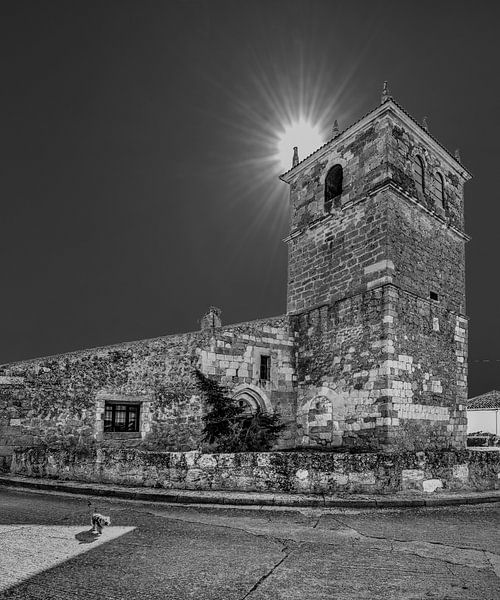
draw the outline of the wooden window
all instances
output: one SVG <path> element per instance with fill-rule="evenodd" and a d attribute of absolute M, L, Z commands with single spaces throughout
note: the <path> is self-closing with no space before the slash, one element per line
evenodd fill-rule
<path fill-rule="evenodd" d="M 139 426 L 140 404 L 134 404 L 128 403 L 124 404 L 116 403 L 105 403 L 104 426 L 104 432 L 139 432 Z"/>
<path fill-rule="evenodd" d="M 265 381 L 270 381 L 271 360 L 270 356 L 262 355 L 261 354 L 260 361 L 260 380 Z"/>
<path fill-rule="evenodd" d="M 331 167 L 326 176 L 325 183 L 325 195 L 324 202 L 325 212 L 330 212 L 332 206 L 340 206 L 340 198 L 342 193 L 343 175 L 343 170 L 341 165 L 338 164 Z"/>
<path fill-rule="evenodd" d="M 416 189 L 418 195 L 423 195 L 425 192 L 425 180 L 424 165 L 423 161 L 421 157 L 417 155 L 415 157 L 413 166 L 414 170 L 414 177 Z"/>

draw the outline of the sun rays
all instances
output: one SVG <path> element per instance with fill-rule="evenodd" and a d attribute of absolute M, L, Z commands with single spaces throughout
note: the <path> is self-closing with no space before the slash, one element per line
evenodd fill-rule
<path fill-rule="evenodd" d="M 292 148 L 298 147 L 300 157 L 304 157 L 309 155 L 322 145 L 325 140 L 319 125 L 308 121 L 302 116 L 297 120 L 286 124 L 278 134 L 278 139 L 276 145 L 276 161 L 279 162 L 280 170 L 285 171 L 291 167 L 292 155 Z"/>
<path fill-rule="evenodd" d="M 343 99 L 348 92 L 352 73 L 340 73 L 326 56 L 308 56 L 305 51 L 298 60 L 292 61 L 287 51 L 275 53 L 272 60 L 261 50 L 249 56 L 247 75 L 230 89 L 217 80 L 211 80 L 227 110 L 207 113 L 207 118 L 216 119 L 220 124 L 219 132 L 222 150 L 205 167 L 224 184 L 224 196 L 231 199 L 225 208 L 227 224 L 244 222 L 244 227 L 238 227 L 237 243 L 228 235 L 228 265 L 238 265 L 241 257 L 267 230 L 267 238 L 273 240 L 267 247 L 267 259 L 260 270 L 264 289 L 267 281 L 274 280 L 277 264 L 285 260 L 283 238 L 287 235 L 289 214 L 288 187 L 278 176 L 292 167 L 293 149 L 297 145 L 300 161 L 319 148 L 329 139 L 334 121 L 338 120 L 341 128 L 352 119 L 352 111 L 358 108 L 351 99 L 348 110 L 344 108 L 347 104 Z"/>

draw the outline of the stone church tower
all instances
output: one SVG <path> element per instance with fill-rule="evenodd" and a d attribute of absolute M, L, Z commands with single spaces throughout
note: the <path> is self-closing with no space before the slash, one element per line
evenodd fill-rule
<path fill-rule="evenodd" d="M 137 446 L 170 451 L 198 450 L 202 447 L 204 403 L 193 376 L 195 367 L 225 387 L 235 402 L 249 411 L 278 412 L 284 426 L 276 448 L 351 448 L 388 451 L 463 448 L 466 434 L 467 362 L 467 319 L 465 315 L 465 283 L 463 205 L 463 185 L 471 177 L 462 165 L 384 91 L 380 106 L 342 132 L 335 126 L 330 141 L 302 161 L 295 150 L 292 169 L 281 177 L 290 186 L 291 226 L 287 240 L 289 251 L 287 314 L 233 325 L 223 325 L 220 310 L 212 306 L 197 331 L 123 343 L 0 366 L 0 466 L 8 464 L 17 448 L 58 444 L 108 448 Z"/>
<path fill-rule="evenodd" d="M 344 131 L 333 130 L 332 139 L 281 177 L 290 186 L 291 224 L 287 240 L 289 251 L 287 310 L 297 342 L 297 414 L 298 444 L 388 449 L 417 449 L 464 447 L 466 434 L 467 362 L 467 318 L 465 314 L 465 247 L 463 186 L 471 176 L 457 160 L 415 120 L 390 97 L 385 86 L 380 106 Z"/>

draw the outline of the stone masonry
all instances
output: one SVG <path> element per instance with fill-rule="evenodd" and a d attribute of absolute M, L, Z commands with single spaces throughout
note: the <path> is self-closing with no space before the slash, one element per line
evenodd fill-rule
<path fill-rule="evenodd" d="M 465 402 L 466 398 L 467 320 L 465 313 L 464 247 L 467 237 L 463 231 L 463 184 L 470 176 L 459 163 L 399 106 L 391 98 L 282 176 L 291 189 L 291 230 L 289 238 L 288 313 L 298 334 L 298 366 L 297 425 L 302 444 L 397 449 L 463 447 L 466 433 Z M 343 187 L 341 196 L 327 213 L 324 199 L 325 177 L 333 165 L 343 166 Z M 415 163 L 423 164 L 423 182 Z"/>
<path fill-rule="evenodd" d="M 197 452 L 155 452 L 126 448 L 100 448 L 77 456 L 73 453 L 39 448 L 15 449 L 11 472 L 23 476 L 169 489 L 216 490 L 326 494 L 339 493 L 383 494 L 401 492 L 415 492 L 491 490 L 500 489 L 500 453 L 463 450 L 452 452 L 430 451 L 396 453 L 296 452 L 264 452 L 215 454 Z"/>
<path fill-rule="evenodd" d="M 5 456 L 10 456 L 14 447 L 21 447 L 62 443 L 69 446 L 138 446 L 160 450 L 191 450 L 199 447 L 201 440 L 201 418 L 203 407 L 194 384 L 192 372 L 196 366 L 231 389 L 235 398 L 252 404 L 259 403 L 264 410 L 278 410 L 287 426 L 279 445 L 292 445 L 295 431 L 294 342 L 289 332 L 287 319 L 283 317 L 123 344 L 11 364 L 3 368 L 4 375 L 0 379 L 0 452 Z M 113 401 L 141 403 L 140 427 L 138 432 L 103 432 L 104 403 Z M 259 361 L 261 353 L 271 356 L 271 370 L 269 382 L 259 380 Z"/>
<path fill-rule="evenodd" d="M 466 434 L 467 360 L 467 318 L 465 314 L 465 234 L 463 230 L 463 185 L 471 177 L 463 166 L 388 95 L 376 109 L 332 139 L 281 177 L 290 187 L 290 219 L 287 315 L 223 327 L 220 310 L 212 307 L 202 320 L 201 331 L 127 343 L 0 366 L 0 461 L 9 465 L 14 449 L 59 443 L 81 447 L 137 446 L 152 450 L 187 451 L 200 449 L 203 406 L 194 386 L 193 369 L 198 368 L 228 387 L 236 401 L 246 403 L 250 410 L 278 411 L 286 426 L 277 448 L 365 449 L 382 451 L 463 448 Z M 140 406 L 140 431 L 104 432 L 104 411 L 111 402 Z M 326 180 L 333 168 L 343 175 L 327 188 L 340 191 L 334 199 L 325 198 Z M 262 357 L 267 357 L 270 373 L 262 377 Z"/>

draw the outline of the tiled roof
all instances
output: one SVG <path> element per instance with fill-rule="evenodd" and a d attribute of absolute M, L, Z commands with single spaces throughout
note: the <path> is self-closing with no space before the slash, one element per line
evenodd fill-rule
<path fill-rule="evenodd" d="M 281 175 L 280 178 L 286 175 L 292 171 L 299 165 L 315 154 L 320 150 L 327 146 L 337 138 L 341 137 L 344 133 L 353 127 L 379 108 L 378 106 L 366 113 L 360 118 L 343 130 L 338 133 L 335 137 L 328 140 L 323 144 L 298 162 L 297 165 L 293 166 Z"/>
<path fill-rule="evenodd" d="M 467 409 L 500 409 L 500 391 L 494 390 L 491 391 L 476 397 L 472 398 L 467 401 Z"/>

